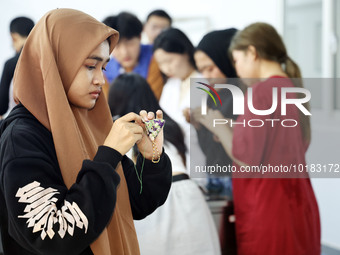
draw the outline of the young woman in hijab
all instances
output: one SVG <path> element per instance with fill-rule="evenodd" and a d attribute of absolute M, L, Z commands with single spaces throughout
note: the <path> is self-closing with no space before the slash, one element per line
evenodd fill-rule
<path fill-rule="evenodd" d="M 194 166 L 203 166 L 205 163 L 205 157 L 198 143 L 196 130 L 189 124 L 186 118 L 186 114 L 190 106 L 190 78 L 199 78 L 203 77 L 197 72 L 193 55 L 194 53 L 194 48 L 191 42 L 183 32 L 175 28 L 169 28 L 161 33 L 154 41 L 154 56 L 158 64 L 161 71 L 169 78 L 170 78 L 164 87 L 160 101 L 160 105 L 169 115 L 173 119 L 179 124 L 184 133 L 185 143 L 188 149 L 187 158 L 187 169 L 190 170 L 190 163 Z M 190 155 L 194 155 L 195 156 L 190 159 Z M 176 81 L 180 78 L 180 82 Z"/>
<path fill-rule="evenodd" d="M 237 30 L 233 28 L 224 30 L 212 31 L 205 35 L 199 43 L 194 54 L 195 63 L 199 71 L 212 87 L 215 84 L 238 84 L 236 81 L 236 71 L 229 57 L 228 51 L 231 41 Z M 235 223 L 230 221 L 230 216 L 234 214 L 234 209 L 232 199 L 232 188 L 231 173 L 221 174 L 209 175 L 207 187 L 209 197 L 212 199 L 227 199 L 225 206 L 223 206 L 223 214 L 220 222 L 220 238 L 222 250 L 222 254 L 236 254 L 236 244 Z M 201 109 L 200 107 L 194 111 L 190 119 L 197 131 L 199 143 L 206 156 L 206 166 L 227 166 L 232 165 L 232 161 L 224 149 L 221 143 L 212 132 L 202 125 L 198 124 L 201 116 Z M 212 109 L 219 110 L 224 117 L 236 120 L 237 116 L 233 115 L 233 99 L 230 91 L 225 90 L 219 94 L 223 105 L 217 104 L 216 106 L 211 97 L 207 97 L 207 108 Z"/>
<path fill-rule="evenodd" d="M 58 9 L 49 12 L 40 20 L 32 31 L 22 51 L 14 77 L 14 97 L 19 104 L 1 125 L 0 152 L 0 177 L 1 229 L 5 254 L 88 254 L 103 255 L 124 254 L 137 255 L 139 250 L 133 219 L 143 219 L 165 201 L 171 184 L 171 162 L 163 151 L 157 164 L 152 163 L 152 143 L 142 130 L 142 119 L 153 119 L 153 114 L 143 111 L 140 115 L 130 113 L 120 118 L 113 124 L 108 105 L 100 89 L 105 82 L 102 72 L 118 39 L 118 33 L 85 13 L 69 9 Z M 138 156 L 136 165 L 124 155 L 137 142 L 143 154 Z M 163 144 L 163 135 L 162 130 L 154 142 L 161 152 Z M 140 174 L 143 169 L 143 186 L 142 193 L 136 171 Z M 157 111 L 157 118 L 162 118 L 162 111 Z"/>
<path fill-rule="evenodd" d="M 178 124 L 174 121 L 164 112 L 164 119 L 166 123 L 164 130 L 164 147 L 168 155 L 171 160 L 173 172 L 172 186 L 167 200 L 163 206 L 143 220 L 135 222 L 136 230 L 141 250 L 141 254 L 154 255 L 173 255 L 184 254 L 215 255 L 220 254 L 218 239 L 212 216 L 202 193 L 198 186 L 193 180 L 189 178 L 187 170 L 185 166 L 185 147 L 183 134 Z M 120 116 L 130 112 L 140 112 L 141 109 L 147 109 L 150 111 L 160 109 L 159 103 L 153 93 L 145 79 L 137 74 L 130 73 L 118 76 L 110 89 L 109 98 L 109 106 L 113 115 Z"/>
<path fill-rule="evenodd" d="M 297 173 L 270 173 L 266 174 L 242 173 L 242 169 L 249 167 L 280 167 L 306 165 L 305 154 L 311 140 L 310 123 L 309 116 L 302 113 L 294 104 L 287 108 L 286 115 L 281 115 L 281 100 L 278 100 L 277 107 L 273 113 L 264 115 L 253 114 L 245 103 L 244 115 L 239 115 L 237 123 L 247 123 L 251 120 L 263 121 L 263 125 L 256 127 L 248 125 L 237 125 L 232 129 L 228 124 L 215 129 L 210 125 L 212 119 L 221 118 L 219 111 L 210 110 L 201 122 L 219 137 L 225 149 L 234 162 L 236 169 L 233 180 L 233 192 L 235 208 L 237 249 L 239 255 L 292 255 L 319 255 L 321 251 L 320 242 L 320 223 L 318 207 L 311 183 L 307 172 L 302 169 Z M 287 88 L 302 87 L 300 69 L 288 55 L 284 44 L 278 33 L 271 25 L 264 23 L 254 23 L 237 33 L 231 43 L 230 50 L 238 74 L 252 90 L 252 95 L 246 95 L 245 102 L 249 101 L 247 96 L 252 96 L 254 109 L 269 110 L 273 103 L 273 88 L 278 88 L 278 98 L 281 98 L 281 88 Z M 292 127 L 286 127 L 280 124 L 285 119 L 295 119 L 299 124 Z M 299 96 L 294 93 L 289 93 L 289 99 L 295 99 Z M 277 120 L 274 125 L 265 119 Z M 309 110 L 308 103 L 302 105 Z"/>
<path fill-rule="evenodd" d="M 213 31 L 205 35 L 199 43 L 196 49 L 194 56 L 195 62 L 198 70 L 209 83 L 212 86 L 217 83 L 222 84 L 231 83 L 237 77 L 236 72 L 228 56 L 228 50 L 232 38 L 238 30 L 232 28 L 218 31 Z M 192 116 L 191 120 L 194 124 L 198 135 L 198 139 L 201 147 L 206 156 L 206 166 L 214 166 L 216 165 L 225 166 L 231 165 L 232 161 L 225 151 L 222 145 L 211 132 L 199 123 L 201 109 L 199 108 Z M 225 178 L 213 178 L 218 176 L 210 176 L 207 188 L 211 197 L 228 196 L 231 200 L 231 181 L 229 177 Z M 234 119 L 238 118 L 232 114 L 232 105 L 233 101 L 231 93 L 224 91 L 218 95 L 220 95 L 222 103 L 224 104 L 216 106 L 211 97 L 207 97 L 207 106 L 211 109 L 218 109 L 225 117 Z"/>

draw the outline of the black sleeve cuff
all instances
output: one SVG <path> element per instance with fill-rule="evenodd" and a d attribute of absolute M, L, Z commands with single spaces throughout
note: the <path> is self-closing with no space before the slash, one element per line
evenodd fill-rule
<path fill-rule="evenodd" d="M 122 155 L 116 150 L 112 148 L 105 146 L 99 146 L 98 150 L 93 160 L 93 161 L 100 162 L 106 162 L 113 166 L 115 169 L 117 165 L 122 159 Z"/>
<path fill-rule="evenodd" d="M 145 159 L 145 160 L 144 164 L 146 169 L 148 169 L 149 172 L 159 172 L 160 170 L 160 169 L 164 168 L 164 164 L 165 166 L 167 161 L 165 158 L 166 156 L 165 151 L 163 146 L 162 151 L 162 152 L 160 156 L 160 161 L 157 163 L 153 163 L 152 160 Z M 143 155 L 140 153 L 139 152 L 137 159 L 137 164 L 135 165 L 141 166 L 143 161 Z"/>

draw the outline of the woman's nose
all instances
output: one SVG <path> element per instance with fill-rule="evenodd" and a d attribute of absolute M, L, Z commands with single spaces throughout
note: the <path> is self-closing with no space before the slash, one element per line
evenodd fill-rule
<path fill-rule="evenodd" d="M 105 84 L 105 78 L 103 73 L 101 70 L 97 72 L 96 73 L 94 77 L 93 82 L 95 85 L 102 86 Z"/>

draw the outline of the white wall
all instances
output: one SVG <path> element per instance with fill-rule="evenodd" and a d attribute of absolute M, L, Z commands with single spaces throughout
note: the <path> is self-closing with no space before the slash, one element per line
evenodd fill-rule
<path fill-rule="evenodd" d="M 333 24 L 335 20 L 333 16 L 334 6 L 335 0 L 287 0 L 285 34 L 284 38 L 290 55 L 299 64 L 304 78 L 319 77 L 323 77 L 327 78 L 335 76 L 334 69 L 334 55 L 336 52 L 334 37 L 335 33 L 334 27 L 340 27 L 340 24 Z M 335 163 L 340 164 L 339 156 L 340 154 L 339 142 L 340 144 L 340 110 L 334 108 L 334 102 L 335 84 L 329 79 L 320 80 L 315 78 L 314 81 L 310 80 L 305 80 L 304 85 L 312 92 L 312 142 L 307 153 L 307 162 L 309 165 L 313 163 L 325 165 Z M 340 178 L 312 178 L 312 182 L 318 203 L 321 217 L 322 243 L 335 248 L 340 249 L 340 219 L 338 216 L 340 213 L 340 201 L 335 194 L 340 194 Z"/>
<path fill-rule="evenodd" d="M 340 250 L 340 217 L 340 200 L 338 196 L 340 193 L 340 175 L 338 171 L 337 178 L 331 178 L 331 174 L 324 175 L 330 178 L 312 178 L 312 183 L 319 207 L 321 222 L 321 230 L 322 243 L 329 246 Z M 340 121 L 321 112 L 312 110 L 312 141 L 307 153 L 306 157 L 308 165 L 315 164 L 321 164 L 324 166 L 330 166 L 327 164 L 340 164 L 339 156 L 340 154 Z M 331 168 L 327 167 L 328 172 Z M 335 173 L 334 169 L 331 173 Z"/>

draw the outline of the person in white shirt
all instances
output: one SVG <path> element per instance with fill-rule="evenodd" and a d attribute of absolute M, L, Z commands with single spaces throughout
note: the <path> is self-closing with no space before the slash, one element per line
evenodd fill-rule
<path fill-rule="evenodd" d="M 178 124 L 164 111 L 163 112 L 165 122 L 164 129 L 164 149 L 171 160 L 173 172 L 172 186 L 165 204 L 146 218 L 140 221 L 135 221 L 135 225 L 140 247 L 141 254 L 154 255 L 170 255 L 187 254 L 210 255 L 217 255 L 221 254 L 216 228 L 213 219 L 203 195 L 197 184 L 193 180 L 189 178 L 186 167 L 185 152 L 186 151 L 183 134 Z M 161 109 L 158 102 L 145 79 L 137 74 L 132 73 L 128 74 L 123 74 L 117 77 L 109 92 L 109 106 L 114 119 L 129 112 L 139 112 L 142 108 L 152 112 L 156 109 Z M 137 154 L 136 146 L 131 158 L 134 158 Z"/>
<path fill-rule="evenodd" d="M 181 30 L 174 28 L 169 28 L 161 33 L 156 39 L 154 43 L 154 56 L 158 64 L 160 69 L 169 79 L 167 84 L 165 84 L 160 101 L 160 105 L 180 126 L 184 133 L 185 143 L 188 149 L 186 164 L 191 177 L 195 166 L 201 166 L 205 165 L 205 156 L 200 147 L 198 142 L 197 133 L 194 127 L 188 122 L 188 118 L 190 106 L 190 78 L 202 78 L 201 74 L 197 73 L 194 57 L 194 47 L 188 38 Z M 173 79 L 180 79 L 180 82 L 177 82 Z"/>

